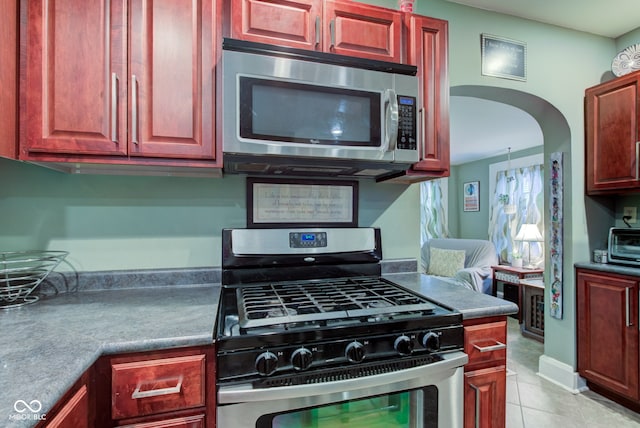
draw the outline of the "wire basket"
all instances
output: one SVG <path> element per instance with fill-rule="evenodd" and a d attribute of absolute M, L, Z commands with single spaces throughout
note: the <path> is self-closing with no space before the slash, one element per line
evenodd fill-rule
<path fill-rule="evenodd" d="M 0 252 L 0 309 L 14 307 L 36 302 L 40 297 L 31 294 L 53 269 L 57 267 L 60 262 L 62 262 L 69 253 L 65 251 L 26 251 L 24 252 Z"/>

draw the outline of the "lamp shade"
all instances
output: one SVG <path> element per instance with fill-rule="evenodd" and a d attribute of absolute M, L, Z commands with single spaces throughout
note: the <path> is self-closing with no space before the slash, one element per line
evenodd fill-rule
<path fill-rule="evenodd" d="M 525 223 L 521 225 L 521 226 L 517 234 L 514 239 L 518 241 L 543 241 L 543 237 L 542 237 L 536 224 L 529 224 Z"/>

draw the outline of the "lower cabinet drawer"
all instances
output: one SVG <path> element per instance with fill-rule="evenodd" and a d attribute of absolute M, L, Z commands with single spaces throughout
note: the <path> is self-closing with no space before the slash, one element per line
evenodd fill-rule
<path fill-rule="evenodd" d="M 471 368 L 491 363 L 491 365 L 502 364 L 506 364 L 506 321 L 500 321 L 489 323 L 466 326 L 464 327 L 465 341 L 465 345 L 464 352 L 468 355 L 469 361 L 464 371 L 470 370 Z"/>
<path fill-rule="evenodd" d="M 112 418 L 115 420 L 196 407 L 205 405 L 205 355 L 200 355 L 157 359 L 123 363 L 115 363 L 111 365 L 112 397 Z"/>
<path fill-rule="evenodd" d="M 205 428 L 205 415 L 197 415 L 194 416 L 175 418 L 151 422 L 145 422 L 121 426 L 119 428 Z"/>

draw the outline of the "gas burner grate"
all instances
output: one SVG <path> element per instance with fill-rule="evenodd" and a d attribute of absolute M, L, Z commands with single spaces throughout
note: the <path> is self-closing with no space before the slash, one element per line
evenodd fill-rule
<path fill-rule="evenodd" d="M 304 323 L 335 319 L 344 319 L 413 312 L 431 313 L 435 307 L 431 302 L 387 280 L 377 277 L 345 278 L 296 281 L 238 287 L 237 291 L 240 326 L 244 328 L 250 328 L 293 323 Z"/>

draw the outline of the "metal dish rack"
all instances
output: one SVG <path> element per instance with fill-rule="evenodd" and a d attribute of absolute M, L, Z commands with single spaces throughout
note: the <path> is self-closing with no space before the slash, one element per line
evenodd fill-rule
<path fill-rule="evenodd" d="M 62 262 L 69 253 L 65 251 L 27 251 L 23 252 L 0 252 L 0 309 L 15 307 L 36 302 L 40 297 L 31 294 L 48 275 L 54 269 Z"/>

